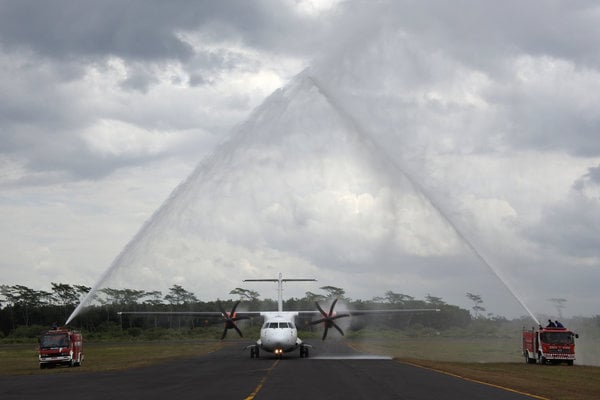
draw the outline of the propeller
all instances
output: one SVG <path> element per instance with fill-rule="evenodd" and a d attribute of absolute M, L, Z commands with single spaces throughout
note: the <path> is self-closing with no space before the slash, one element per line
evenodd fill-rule
<path fill-rule="evenodd" d="M 324 323 L 324 331 L 322 339 L 323 341 L 327 336 L 328 331 L 330 328 L 334 328 L 344 337 L 344 333 L 342 330 L 334 321 L 334 320 L 345 317 L 349 317 L 351 315 L 347 313 L 342 314 L 338 314 L 334 313 L 334 308 L 338 300 L 339 299 L 335 299 L 330 307 L 329 313 L 326 313 L 319 304 L 318 302 L 315 303 L 317 308 L 321 314 L 323 318 L 310 322 L 310 324 L 313 325 L 321 323 Z"/>
<path fill-rule="evenodd" d="M 222 315 L 222 319 L 224 322 L 224 330 L 221 339 L 222 340 L 225 338 L 229 329 L 235 329 L 240 336 L 240 337 L 244 337 L 241 331 L 237 326 L 235 322 L 239 320 L 250 319 L 250 317 L 246 316 L 236 316 L 235 311 L 240 302 L 241 301 L 237 301 L 233 306 L 230 312 L 228 314 L 224 309 L 220 302 L 218 302 L 218 306 Z"/>

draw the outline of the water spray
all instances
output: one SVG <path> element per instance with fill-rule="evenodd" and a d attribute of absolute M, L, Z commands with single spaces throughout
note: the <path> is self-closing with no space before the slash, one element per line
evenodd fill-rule
<path fill-rule="evenodd" d="M 408 173 L 394 160 L 390 157 L 376 141 L 373 136 L 367 133 L 365 129 L 361 127 L 357 120 L 350 115 L 331 94 L 331 92 L 324 87 L 324 85 L 313 76 L 307 74 L 306 77 L 315 87 L 344 121 L 348 124 L 351 130 L 355 132 L 364 143 L 372 148 L 379 154 L 383 156 L 382 160 L 405 177 L 409 182 L 425 199 L 450 226 L 455 233 L 470 250 L 498 279 L 506 288 L 514 298 L 527 312 L 532 319 L 539 325 L 539 321 L 532 312 L 516 293 L 509 285 L 505 278 L 493 267 L 462 232 L 443 209 L 440 203 L 436 202 L 433 196 Z"/>
<path fill-rule="evenodd" d="M 199 180 L 221 161 L 226 160 L 226 156 L 244 139 L 245 133 L 244 129 L 240 129 L 232 138 L 220 144 L 219 148 L 210 156 L 198 165 L 187 179 L 175 188 L 171 194 L 144 224 L 118 255 L 86 296 L 69 317 L 65 323 L 68 324 L 87 306 L 93 301 L 97 292 L 108 279 L 123 265 L 130 261 L 134 254 L 142 249 L 157 229 L 183 204 L 193 191 L 193 183 Z M 363 145 L 371 149 L 374 154 L 381 155 L 380 159 L 390 167 L 393 171 L 397 171 L 406 178 L 415 190 L 423 196 L 424 200 L 428 202 L 449 225 L 457 235 L 468 247 L 471 251 L 502 283 L 523 308 L 527 311 L 534 321 L 539 324 L 538 320 L 524 303 L 510 287 L 507 282 L 502 276 L 482 255 L 447 215 L 439 203 L 435 201 L 433 196 L 392 159 L 366 130 L 362 128 L 356 119 L 348 113 L 344 109 L 331 93 L 315 78 L 307 73 L 300 77 L 313 85 L 346 124 L 351 132 L 355 133 Z M 253 114 L 259 114 L 264 111 L 262 105 Z"/>
<path fill-rule="evenodd" d="M 143 225 L 112 262 L 109 267 L 101 276 L 88 293 L 67 319 L 66 324 L 70 322 L 87 306 L 92 302 L 97 292 L 101 287 L 123 263 L 127 261 L 131 254 L 142 247 L 156 227 L 170 215 L 179 203 L 183 201 L 182 198 L 190 192 L 190 188 L 193 182 L 208 168 L 216 163 L 215 157 L 209 157 L 199 164 L 190 176 L 176 187 L 170 195 Z"/>
<path fill-rule="evenodd" d="M 112 262 L 109 267 L 101 276 L 92 288 L 75 309 L 68 318 L 65 324 L 69 324 L 81 311 L 93 301 L 97 292 L 102 286 L 118 269 L 121 265 L 130 260 L 131 254 L 139 250 L 163 221 L 167 220 L 172 215 L 191 193 L 193 184 L 214 167 L 236 148 L 237 144 L 244 138 L 245 132 L 243 128 L 246 124 L 242 124 L 234 135 L 220 143 L 217 149 L 198 164 L 191 174 L 173 190 L 169 196 L 143 225 Z M 252 114 L 258 114 L 263 111 L 264 106 L 260 106 Z"/>

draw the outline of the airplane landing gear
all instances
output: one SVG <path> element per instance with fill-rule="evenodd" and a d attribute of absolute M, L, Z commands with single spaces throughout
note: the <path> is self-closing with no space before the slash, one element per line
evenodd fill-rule
<path fill-rule="evenodd" d="M 259 358 L 259 348 L 256 346 L 250 348 L 250 357 L 253 358 Z"/>
<path fill-rule="evenodd" d="M 309 354 L 309 351 L 308 347 L 302 346 L 300 348 L 300 358 L 308 358 Z"/>

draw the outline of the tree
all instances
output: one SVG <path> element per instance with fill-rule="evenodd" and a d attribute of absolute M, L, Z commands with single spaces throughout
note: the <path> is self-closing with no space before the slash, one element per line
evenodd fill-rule
<path fill-rule="evenodd" d="M 446 303 L 439 297 L 432 296 L 428 294 L 425 298 L 427 302 L 428 303 L 436 307 L 440 307 L 446 305 Z"/>
<path fill-rule="evenodd" d="M 320 294 L 312 293 L 314 292 L 307 291 L 306 293 L 305 291 L 305 296 L 306 300 L 310 303 L 318 302 L 324 300 L 325 298 L 325 296 Z"/>
<path fill-rule="evenodd" d="M 193 293 L 186 290 L 180 285 L 173 285 L 169 290 L 169 294 L 165 295 L 164 299 L 171 305 L 179 305 L 186 304 L 199 301 Z"/>
<path fill-rule="evenodd" d="M 16 294 L 11 286 L 2 284 L 4 285 L 0 285 L 0 295 L 4 296 L 4 300 L 8 305 L 5 307 L 8 308 L 10 312 L 11 329 L 15 329 L 15 323 L 14 310 L 17 299 Z"/>
<path fill-rule="evenodd" d="M 79 295 L 77 289 L 68 284 L 58 283 L 51 282 L 52 289 L 54 293 L 52 299 L 64 307 L 68 305 L 73 305 L 79 301 Z"/>
<path fill-rule="evenodd" d="M 149 297 L 149 299 L 145 300 L 144 303 L 153 306 L 157 306 L 163 304 L 162 299 L 162 292 L 160 291 L 148 291 L 150 292 L 146 292 L 145 297 Z"/>
<path fill-rule="evenodd" d="M 81 285 L 73 285 L 73 286 L 76 290 L 78 294 L 80 299 L 89 293 L 91 289 L 92 288 L 87 286 Z"/>
<path fill-rule="evenodd" d="M 67 316 L 69 306 L 74 306 L 78 302 L 79 298 L 78 289 L 68 284 L 50 282 L 53 290 L 52 300 L 57 304 L 63 308 L 63 315 L 65 319 Z"/>
<path fill-rule="evenodd" d="M 486 309 L 482 306 L 483 302 L 482 297 L 481 295 L 474 294 L 467 292 L 465 296 L 474 302 L 474 306 L 472 308 L 474 312 L 475 318 L 479 318 L 480 317 L 480 313 L 484 312 Z"/>
<path fill-rule="evenodd" d="M 342 299 L 344 299 L 345 290 L 344 289 L 332 286 L 324 286 L 319 288 L 327 293 L 326 297 L 332 297 Z"/>
<path fill-rule="evenodd" d="M 399 293 L 396 293 L 390 290 L 386 291 L 384 295 L 384 299 L 387 303 L 392 304 L 398 305 L 403 305 L 406 303 L 414 300 L 414 297 L 412 296 L 407 295 Z"/>
<path fill-rule="evenodd" d="M 255 301 L 260 297 L 259 293 L 257 291 L 241 288 L 238 287 L 230 291 L 229 294 L 240 296 L 239 297 L 242 302 L 243 300 L 248 301 L 254 302 Z"/>
<path fill-rule="evenodd" d="M 121 289 L 105 288 L 100 291 L 105 294 L 107 297 L 105 304 L 120 305 L 132 305 L 137 304 L 140 299 L 146 296 L 146 292 L 143 290 L 125 289 Z"/>
<path fill-rule="evenodd" d="M 20 309 L 23 317 L 23 324 L 29 326 L 31 322 L 30 319 L 31 311 L 37 309 L 41 306 L 47 303 L 47 299 L 51 297 L 51 293 L 43 291 L 37 291 L 22 285 L 16 285 L 12 286 L 2 285 L 1 290 L 2 294 L 11 305 L 11 318 L 13 318 L 13 326 L 14 324 L 14 315 L 12 311 L 15 310 Z"/>

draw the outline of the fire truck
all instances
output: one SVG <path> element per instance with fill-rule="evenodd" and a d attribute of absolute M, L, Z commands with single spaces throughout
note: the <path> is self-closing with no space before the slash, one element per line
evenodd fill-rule
<path fill-rule="evenodd" d="M 569 365 L 573 365 L 575 358 L 575 338 L 580 337 L 565 327 L 544 327 L 540 326 L 537 328 L 534 327 L 530 330 L 523 329 L 522 349 L 525 362 L 529 364 L 556 364 L 565 362 Z"/>
<path fill-rule="evenodd" d="M 54 327 L 50 330 L 43 332 L 39 338 L 39 349 L 38 353 L 40 370 L 49 367 L 53 367 L 57 365 L 80 366 L 84 358 L 82 337 L 81 333 L 64 328 Z"/>

